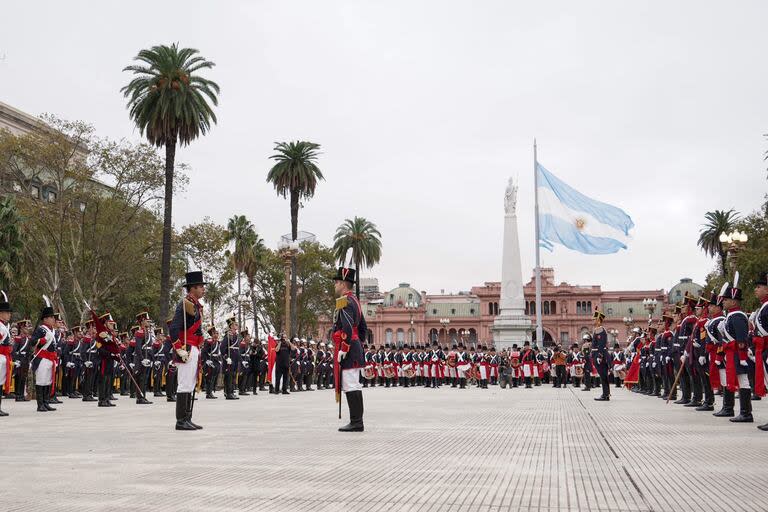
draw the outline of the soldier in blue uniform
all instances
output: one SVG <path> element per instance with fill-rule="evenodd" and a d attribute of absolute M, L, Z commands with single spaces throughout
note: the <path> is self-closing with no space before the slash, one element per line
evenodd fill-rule
<path fill-rule="evenodd" d="M 54 384 L 54 379 L 57 356 L 54 350 L 55 330 L 55 312 L 46 296 L 46 306 L 42 309 L 40 317 L 40 324 L 33 333 L 30 342 L 30 348 L 33 353 L 32 370 L 35 375 L 35 386 L 38 412 L 56 411 L 48 404 L 47 399 L 51 394 L 51 388 Z"/>
<path fill-rule="evenodd" d="M 206 399 L 217 399 L 218 397 L 214 394 L 217 380 L 221 370 L 222 359 L 221 354 L 221 343 L 219 339 L 218 330 L 213 326 L 208 329 L 209 339 L 205 342 L 201 351 L 203 378 L 203 384 L 206 394 Z"/>
<path fill-rule="evenodd" d="M 360 371 L 366 365 L 361 340 L 367 339 L 367 327 L 360 304 L 352 289 L 356 278 L 354 269 L 344 267 L 340 267 L 333 278 L 335 291 L 337 297 L 334 317 L 333 339 L 335 350 L 335 373 L 338 377 L 336 392 L 336 399 L 340 401 L 340 392 L 345 393 L 350 415 L 350 423 L 338 430 L 343 432 L 364 431 L 363 415 L 364 409 L 362 387 L 360 380 Z"/>
<path fill-rule="evenodd" d="M 14 386 L 15 402 L 30 401 L 26 396 L 26 386 L 30 360 L 33 354 L 30 342 L 30 334 L 31 320 L 25 319 L 17 322 L 16 326 L 18 333 L 14 340 L 13 352 L 12 355 L 14 367 Z"/>
<path fill-rule="evenodd" d="M 759 278 L 755 281 L 755 295 L 761 304 L 755 313 L 755 327 L 753 339 L 755 359 L 755 387 L 757 391 L 765 392 L 766 375 L 768 375 L 768 273 L 762 273 Z M 763 431 L 768 431 L 768 423 L 756 427 Z M 762 381 L 762 388 L 759 381 Z"/>
<path fill-rule="evenodd" d="M 169 333 L 173 344 L 173 361 L 177 368 L 176 430 L 187 431 L 202 429 L 200 425 L 195 424 L 192 420 L 194 401 L 192 394 L 196 387 L 200 348 L 203 341 L 202 319 L 203 309 L 199 301 L 204 297 L 206 284 L 201 271 L 187 272 L 185 286 L 187 293 L 186 297 L 179 302 L 170 325 Z"/>
<path fill-rule="evenodd" d="M 140 393 L 137 392 L 136 400 L 136 404 L 143 405 L 153 404 L 145 398 L 150 383 L 153 354 L 152 346 L 154 337 L 154 332 L 148 312 L 141 312 L 135 317 L 140 323 L 140 329 L 135 332 L 134 365 L 135 377 L 140 388 Z"/>
<path fill-rule="evenodd" d="M 234 394 L 235 382 L 235 374 L 239 364 L 239 342 L 238 325 L 234 316 L 227 319 L 227 325 L 228 329 L 222 340 L 222 352 L 223 362 L 222 369 L 224 377 L 224 385 L 225 399 L 230 400 L 235 400 L 240 399 Z"/>
<path fill-rule="evenodd" d="M 748 349 L 749 323 L 748 316 L 741 309 L 742 291 L 738 286 L 738 271 L 734 278 L 734 284 L 727 286 L 721 294 L 724 298 L 723 303 L 724 308 L 728 312 L 725 321 L 721 322 L 718 328 L 724 337 L 724 347 L 726 358 L 726 388 L 733 392 L 738 389 L 740 409 L 740 415 L 729 419 L 733 422 L 753 422 L 751 398 L 751 389 L 748 376 Z"/>
<path fill-rule="evenodd" d="M 591 351 L 593 360 L 600 379 L 602 390 L 602 395 L 593 399 L 597 401 L 610 401 L 610 387 L 608 374 L 610 361 L 607 346 L 608 341 L 607 336 L 607 332 L 602 325 L 605 315 L 600 311 L 596 309 L 593 316 L 594 327 L 592 338 L 592 347 Z"/>

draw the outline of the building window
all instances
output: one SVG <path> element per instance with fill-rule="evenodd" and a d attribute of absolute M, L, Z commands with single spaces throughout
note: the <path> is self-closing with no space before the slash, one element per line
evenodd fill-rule
<path fill-rule="evenodd" d="M 554 301 L 550 301 L 550 314 L 556 314 L 556 302 Z"/>
<path fill-rule="evenodd" d="M 456 314 L 456 311 L 453 307 L 451 310 L 451 314 L 454 315 Z"/>
<path fill-rule="evenodd" d="M 497 315 L 499 314 L 499 307 L 498 303 L 494 303 L 494 314 Z"/>
<path fill-rule="evenodd" d="M 410 293 L 408 295 L 408 300 L 410 303 L 413 299 L 413 295 L 414 294 Z"/>
<path fill-rule="evenodd" d="M 385 332 L 385 340 L 386 344 L 392 344 L 393 336 L 393 332 L 391 329 L 387 329 Z"/>
<path fill-rule="evenodd" d="M 529 303 L 527 300 L 525 303 L 525 315 L 528 316 L 530 314 Z"/>
<path fill-rule="evenodd" d="M 566 343 L 569 341 L 568 332 L 561 332 L 560 335 L 560 342 L 562 343 Z"/>
<path fill-rule="evenodd" d="M 678 298 L 682 296 L 681 291 L 682 290 L 677 290 L 676 293 L 676 297 L 678 297 Z"/>
<path fill-rule="evenodd" d="M 432 311 L 433 315 L 437 315 L 437 309 L 433 309 Z"/>
<path fill-rule="evenodd" d="M 390 302 L 391 304 L 394 303 L 394 294 L 390 294 Z"/>
<path fill-rule="evenodd" d="M 493 303 L 491 302 L 490 301 L 488 305 L 489 307 L 489 315 L 493 315 Z"/>
<path fill-rule="evenodd" d="M 577 315 L 581 315 L 582 313 L 582 305 L 581 301 L 577 301 L 576 306 L 576 313 Z"/>
<path fill-rule="evenodd" d="M 548 301 L 544 301 L 542 306 L 543 308 L 543 315 L 549 315 L 550 313 L 550 306 Z"/>
<path fill-rule="evenodd" d="M 475 310 L 474 308 L 470 308 L 470 314 L 473 315 L 475 314 Z"/>
<path fill-rule="evenodd" d="M 536 315 L 536 306 L 535 301 L 531 301 L 530 306 L 530 314 L 532 315 Z"/>
<path fill-rule="evenodd" d="M 40 192 L 40 187 L 36 185 L 31 185 L 30 189 L 31 195 L 33 198 L 40 199 L 40 195 L 41 191 Z"/>
<path fill-rule="evenodd" d="M 591 301 L 588 301 L 587 304 L 585 311 L 585 314 L 589 315 L 592 311 L 592 305 Z"/>
<path fill-rule="evenodd" d="M 396 334 L 397 336 L 397 341 L 398 347 L 402 347 L 405 341 L 405 334 L 404 330 L 400 328 L 401 329 L 398 329 Z"/>

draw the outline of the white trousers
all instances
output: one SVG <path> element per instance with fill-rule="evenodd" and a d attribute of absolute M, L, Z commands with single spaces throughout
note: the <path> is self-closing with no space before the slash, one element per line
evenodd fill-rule
<path fill-rule="evenodd" d="M 196 346 L 189 345 L 189 356 L 186 363 L 178 362 L 176 363 L 177 369 L 177 393 L 192 393 L 196 387 L 198 364 L 200 352 Z"/>
<path fill-rule="evenodd" d="M 720 384 L 724 387 L 727 386 L 727 382 L 726 371 L 725 369 L 719 369 Z"/>
<path fill-rule="evenodd" d="M 5 355 L 0 355 L 0 387 L 4 386 L 6 381 L 7 375 L 7 369 L 6 367 L 7 363 L 7 359 Z M 9 389 L 4 391 L 9 392 Z"/>
<path fill-rule="evenodd" d="M 747 374 L 738 374 L 738 378 L 739 388 L 742 389 L 751 389 L 751 388 Z"/>
<path fill-rule="evenodd" d="M 360 381 L 360 368 L 354 368 L 350 369 L 346 369 L 342 370 L 341 379 L 341 387 L 342 391 L 347 392 L 353 391 L 362 390 L 363 387 Z"/>
<path fill-rule="evenodd" d="M 467 364 L 466 364 L 461 365 L 456 367 L 457 373 L 459 378 L 466 378 L 466 373 L 470 370 L 471 366 Z"/>
<path fill-rule="evenodd" d="M 47 386 L 52 384 L 52 374 L 53 362 L 47 359 L 41 359 L 38 367 L 35 373 L 35 385 L 42 386 Z"/>
<path fill-rule="evenodd" d="M 480 378 L 484 380 L 488 378 L 487 373 L 487 368 L 484 366 L 479 364 Z"/>

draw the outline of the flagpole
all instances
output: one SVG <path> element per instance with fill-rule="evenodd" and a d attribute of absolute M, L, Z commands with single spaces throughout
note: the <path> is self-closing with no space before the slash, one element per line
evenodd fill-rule
<path fill-rule="evenodd" d="M 543 332 L 541 318 L 542 309 L 541 302 L 541 279 L 540 256 L 540 237 L 539 214 L 538 191 L 537 151 L 536 139 L 534 139 L 533 154 L 534 152 L 534 176 L 535 198 L 535 291 L 536 327 L 536 344 L 543 348 Z"/>

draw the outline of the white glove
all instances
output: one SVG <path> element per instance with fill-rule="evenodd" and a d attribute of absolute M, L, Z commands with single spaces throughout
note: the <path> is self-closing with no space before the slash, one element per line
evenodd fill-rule
<path fill-rule="evenodd" d="M 341 363 L 344 357 L 346 357 L 347 353 L 348 352 L 339 351 L 338 354 L 337 358 L 339 363 Z"/>
<path fill-rule="evenodd" d="M 716 359 L 715 363 L 717 366 L 721 366 L 722 364 L 722 362 L 717 360 Z"/>
<path fill-rule="evenodd" d="M 214 363 L 210 360 L 208 360 L 207 362 L 206 360 L 206 365 L 212 368 L 214 367 Z"/>
<path fill-rule="evenodd" d="M 176 350 L 176 353 L 183 363 L 186 363 L 188 359 L 189 355 L 189 353 L 185 350 L 180 348 Z"/>
<path fill-rule="evenodd" d="M 740 363 L 741 366 L 745 367 L 749 366 L 748 365 L 747 361 L 743 360 L 741 360 Z"/>
<path fill-rule="evenodd" d="M 698 359 L 699 364 L 703 366 L 706 364 L 706 358 L 704 356 L 700 356 Z"/>
<path fill-rule="evenodd" d="M 226 363 L 229 365 L 233 364 L 232 363 L 232 359 L 228 357 L 226 359 Z"/>
<path fill-rule="evenodd" d="M 16 367 L 19 367 L 21 363 L 19 362 L 21 361 L 13 361 L 13 365 Z"/>
<path fill-rule="evenodd" d="M 666 356 L 665 359 L 665 363 L 669 363 L 671 359 L 670 356 Z"/>
<path fill-rule="evenodd" d="M 242 362 L 243 367 L 247 369 L 249 365 L 249 363 L 245 361 Z"/>
<path fill-rule="evenodd" d="M 656 368 L 657 364 L 658 363 L 654 362 L 652 364 L 652 368 Z"/>
<path fill-rule="evenodd" d="M 687 354 L 685 354 L 680 357 L 680 362 L 683 363 L 684 363 L 687 357 Z"/>
<path fill-rule="evenodd" d="M 141 363 L 144 367 L 150 367 L 152 363 L 150 360 L 145 358 L 145 359 L 142 360 Z"/>
<path fill-rule="evenodd" d="M 84 364 L 86 368 L 91 368 L 93 367 L 93 363 L 90 361 L 86 361 Z"/>
<path fill-rule="evenodd" d="M 135 363 L 129 363 L 130 368 L 133 369 L 135 368 Z"/>
<path fill-rule="evenodd" d="M 154 364 L 155 368 L 159 368 L 161 366 L 161 362 L 158 360 L 159 361 L 155 361 Z"/>
<path fill-rule="evenodd" d="M 67 368 L 74 368 L 75 366 L 75 364 L 71 362 L 68 362 L 66 365 Z"/>

